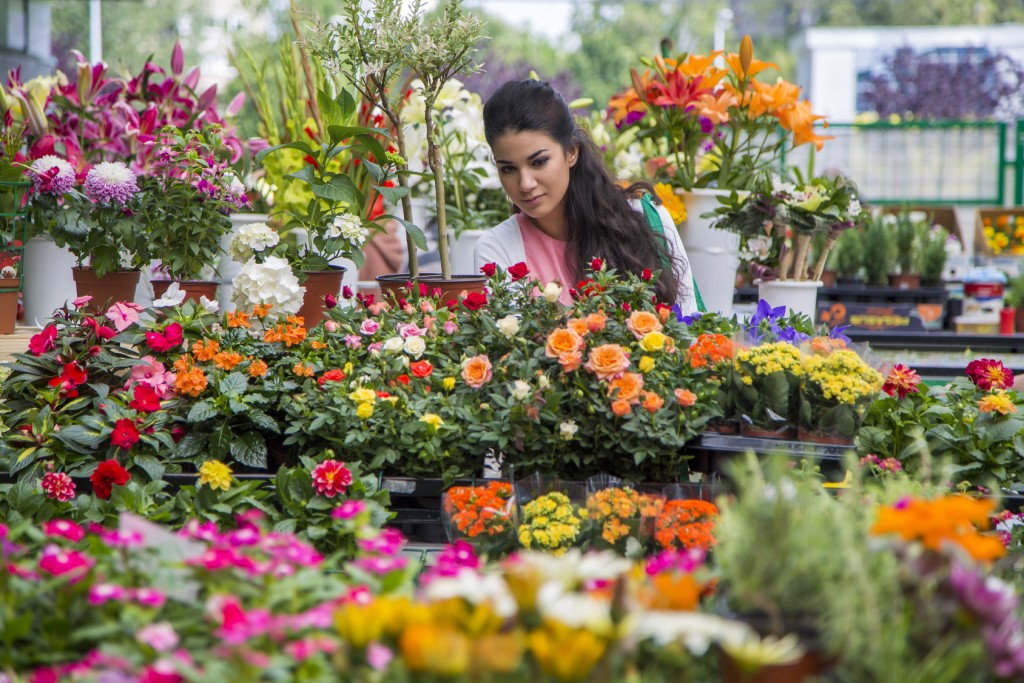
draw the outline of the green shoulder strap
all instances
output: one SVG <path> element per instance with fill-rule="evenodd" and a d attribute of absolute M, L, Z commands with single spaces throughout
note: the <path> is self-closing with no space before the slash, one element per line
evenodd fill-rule
<path fill-rule="evenodd" d="M 665 234 L 664 229 L 660 215 L 649 194 L 644 193 L 641 201 L 645 216 L 652 230 L 665 241 Z M 692 284 L 698 311 L 703 313 L 707 310 L 700 293 L 696 280 L 693 279 Z M 667 255 L 663 264 L 665 268 L 672 267 Z"/>

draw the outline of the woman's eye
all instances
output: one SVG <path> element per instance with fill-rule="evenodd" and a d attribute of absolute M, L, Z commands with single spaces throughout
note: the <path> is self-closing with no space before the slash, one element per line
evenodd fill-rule
<path fill-rule="evenodd" d="M 499 167 L 499 172 L 503 174 L 506 174 L 511 173 L 515 170 L 513 166 L 503 166 Z"/>
<path fill-rule="evenodd" d="M 536 167 L 540 167 L 544 165 L 547 161 L 548 160 L 546 157 L 542 157 L 535 160 L 534 159 L 533 166 Z"/>

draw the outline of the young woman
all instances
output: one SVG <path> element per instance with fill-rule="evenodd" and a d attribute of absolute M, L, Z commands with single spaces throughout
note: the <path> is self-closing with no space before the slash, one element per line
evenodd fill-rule
<path fill-rule="evenodd" d="M 504 268 L 524 261 L 533 276 L 545 283 L 558 279 L 562 285 L 562 303 L 571 304 L 569 289 L 582 279 L 586 267 L 596 256 L 618 271 L 639 274 L 646 269 L 662 271 L 655 288 L 660 301 L 679 304 L 684 315 L 697 310 L 686 252 L 671 217 L 661 205 L 656 208 L 661 224 L 660 235 L 645 216 L 638 191 L 652 189 L 647 183 L 637 183 L 623 190 L 612 178 L 588 135 L 578 128 L 563 97 L 548 84 L 531 80 L 506 82 L 486 103 L 483 112 L 486 138 L 491 148 L 502 186 L 515 206 L 515 214 L 482 236 L 475 249 L 476 267 L 492 262 Z"/>

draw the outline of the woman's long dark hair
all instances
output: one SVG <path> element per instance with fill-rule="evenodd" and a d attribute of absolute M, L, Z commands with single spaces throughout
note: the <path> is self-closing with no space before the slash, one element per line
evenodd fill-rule
<path fill-rule="evenodd" d="M 640 275 L 644 269 L 662 270 L 655 290 L 660 301 L 675 302 L 681 290 L 676 270 L 682 267 L 673 257 L 665 240 L 653 232 L 643 212 L 634 210 L 627 201 L 644 190 L 652 194 L 655 202 L 659 203 L 650 183 L 635 183 L 626 188 L 620 187 L 610 174 L 588 134 L 578 128 L 564 98 L 547 83 L 527 80 L 506 82 L 486 102 L 483 112 L 486 140 L 492 146 L 502 134 L 529 131 L 547 134 L 561 145 L 566 152 L 578 148 L 578 158 L 571 170 L 565 205 L 567 228 L 566 262 L 578 281 L 594 257 L 599 257 L 618 271 Z M 665 268 L 667 262 L 674 262 L 674 268 Z"/>

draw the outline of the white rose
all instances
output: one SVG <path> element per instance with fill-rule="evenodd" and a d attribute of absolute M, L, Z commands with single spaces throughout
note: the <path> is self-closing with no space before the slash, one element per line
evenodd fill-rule
<path fill-rule="evenodd" d="M 422 337 L 414 336 L 405 339 L 404 344 L 404 352 L 418 359 L 423 354 L 426 349 L 426 343 Z"/>
<path fill-rule="evenodd" d="M 516 380 L 513 384 L 511 392 L 513 398 L 520 401 L 526 399 L 532 391 L 530 386 L 527 382 L 520 380 Z"/>
<path fill-rule="evenodd" d="M 538 385 L 541 390 L 545 390 L 549 387 L 550 383 L 546 375 L 540 375 L 538 378 Z"/>
<path fill-rule="evenodd" d="M 383 349 L 388 352 L 394 353 L 403 349 L 404 341 L 401 337 L 396 336 L 390 338 L 384 342 Z"/>
<path fill-rule="evenodd" d="M 556 282 L 552 281 L 546 285 L 543 292 L 543 296 L 546 301 L 550 303 L 554 303 L 558 301 L 562 291 L 562 287 Z"/>
<path fill-rule="evenodd" d="M 567 420 L 569 421 L 564 421 L 559 424 L 559 435 L 561 439 L 567 441 L 571 440 L 578 431 L 578 427 L 574 420 Z"/>
<path fill-rule="evenodd" d="M 287 260 L 281 257 L 272 256 L 261 264 L 252 259 L 246 262 L 233 280 L 234 293 L 232 298 L 240 308 L 249 309 L 258 304 L 272 304 L 275 310 L 294 315 L 302 305 L 306 288 L 300 285 Z"/>
<path fill-rule="evenodd" d="M 514 315 L 508 315 L 497 321 L 497 326 L 500 332 L 507 338 L 512 338 L 519 332 L 520 326 L 519 319 Z"/>

